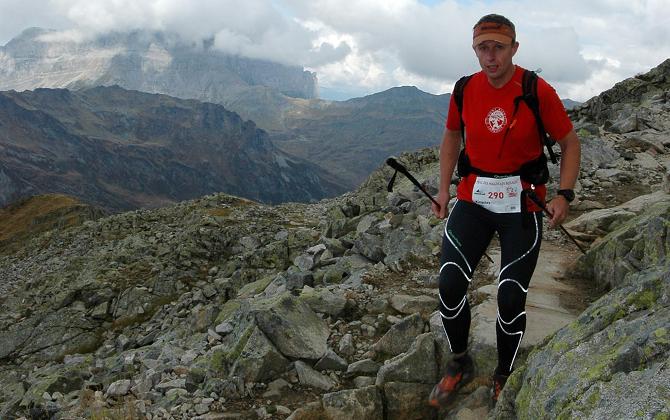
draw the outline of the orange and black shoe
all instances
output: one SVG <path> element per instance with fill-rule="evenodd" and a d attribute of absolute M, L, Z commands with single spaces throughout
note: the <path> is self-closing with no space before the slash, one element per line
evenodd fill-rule
<path fill-rule="evenodd" d="M 474 370 L 473 362 L 470 356 L 466 354 L 457 359 L 452 359 L 447 365 L 446 374 L 433 389 L 429 397 L 429 404 L 434 407 L 438 408 L 446 405 L 451 402 L 456 393 L 459 389 L 473 378 Z"/>
<path fill-rule="evenodd" d="M 492 377 L 492 402 L 495 406 L 499 398 L 501 392 L 504 387 L 507 380 L 508 376 L 496 373 L 494 373 Z"/>

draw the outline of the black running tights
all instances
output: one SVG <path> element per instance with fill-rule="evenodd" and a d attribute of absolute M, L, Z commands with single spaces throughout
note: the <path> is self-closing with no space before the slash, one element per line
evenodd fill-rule
<path fill-rule="evenodd" d="M 533 212 L 524 227 L 520 213 L 494 213 L 476 204 L 458 200 L 454 206 L 445 224 L 441 258 L 439 293 L 441 318 L 452 353 L 461 353 L 466 351 L 471 320 L 471 315 L 466 293 L 476 267 L 490 242 L 494 233 L 498 233 L 501 249 L 501 270 L 498 276 L 497 295 L 498 308 L 496 326 L 498 361 L 497 373 L 507 375 L 511 372 L 526 326 L 525 302 L 530 281 L 537 262 L 542 236 L 542 212 Z"/>

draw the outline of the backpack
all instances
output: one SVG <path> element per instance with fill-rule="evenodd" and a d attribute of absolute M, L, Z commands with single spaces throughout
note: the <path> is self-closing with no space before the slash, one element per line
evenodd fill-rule
<path fill-rule="evenodd" d="M 538 75 L 533 71 L 525 70 L 522 79 L 522 95 L 514 98 L 514 114 L 516 114 L 520 102 L 523 100 L 532 112 L 535 118 L 539 136 L 543 147 L 547 147 L 552 163 L 557 164 L 557 159 L 552 147 L 555 142 L 547 133 L 540 116 L 539 103 L 537 92 L 537 85 Z M 465 144 L 465 125 L 462 118 L 463 99 L 465 86 L 473 75 L 461 77 L 456 83 L 453 92 L 455 102 L 457 106 L 461 123 L 461 132 L 463 141 Z"/>

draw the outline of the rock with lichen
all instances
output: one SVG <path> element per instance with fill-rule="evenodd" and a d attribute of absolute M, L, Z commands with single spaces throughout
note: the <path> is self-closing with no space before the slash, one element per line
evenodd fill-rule
<path fill-rule="evenodd" d="M 526 364 L 511 376 L 494 415 L 499 418 L 621 418 L 635 416 L 651 418 L 665 418 L 669 415 L 670 371 L 666 361 L 670 358 L 670 331 L 668 327 L 670 316 L 670 261 L 667 254 L 670 246 L 667 240 L 670 214 L 670 202 L 655 205 L 608 236 L 581 259 L 578 266 L 582 274 L 590 274 L 600 285 L 615 288 L 595 302 L 575 321 L 559 331 L 542 347 L 533 352 L 528 358 Z"/>

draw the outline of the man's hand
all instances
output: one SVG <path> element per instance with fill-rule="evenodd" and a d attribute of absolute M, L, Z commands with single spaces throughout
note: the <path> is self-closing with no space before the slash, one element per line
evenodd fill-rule
<path fill-rule="evenodd" d="M 434 203 L 432 203 L 432 210 L 434 215 L 439 218 L 442 219 L 446 218 L 448 214 L 448 205 L 450 198 L 450 194 L 448 190 L 444 191 L 440 191 L 435 200 L 441 205 L 438 206 Z"/>
<path fill-rule="evenodd" d="M 569 204 L 565 197 L 558 195 L 546 204 L 547 209 L 553 216 L 549 221 L 549 226 L 553 228 L 561 225 L 566 218 L 569 212 Z"/>

